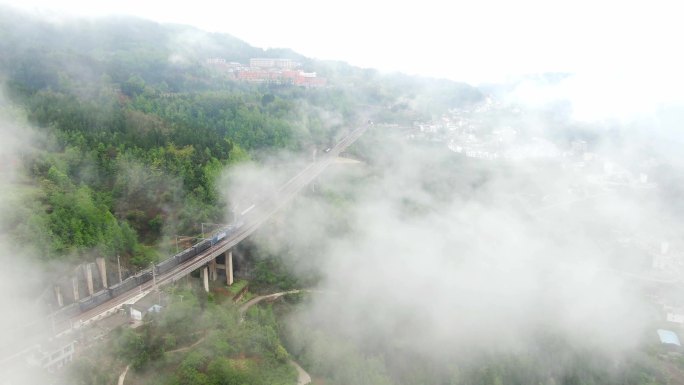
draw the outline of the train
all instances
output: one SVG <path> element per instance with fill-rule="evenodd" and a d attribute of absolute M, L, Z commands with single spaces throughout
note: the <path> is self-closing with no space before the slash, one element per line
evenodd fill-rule
<path fill-rule="evenodd" d="M 238 231 L 244 224 L 243 220 L 238 222 L 223 228 L 216 232 L 211 238 L 205 239 L 182 251 L 166 259 L 155 264 L 153 267 L 143 270 L 137 274 L 81 300 L 76 304 L 69 305 L 61 309 L 59 313 L 65 317 L 72 317 L 79 313 L 85 312 L 98 306 L 153 279 L 154 275 L 162 275 L 172 270 L 176 267 L 208 249 Z"/>

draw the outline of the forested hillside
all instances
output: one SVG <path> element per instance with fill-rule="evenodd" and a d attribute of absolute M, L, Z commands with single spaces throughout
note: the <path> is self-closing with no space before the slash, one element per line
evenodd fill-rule
<path fill-rule="evenodd" d="M 465 85 L 423 80 L 397 75 L 388 76 L 338 63 L 315 62 L 285 49 L 261 50 L 226 34 L 209 34 L 188 26 L 166 25 L 125 17 L 84 20 L 68 19 L 40 19 L 5 8 L 0 13 L 0 75 L 6 100 L 4 109 L 19 109 L 25 117 L 23 126 L 32 130 L 33 156 L 18 161 L 27 177 L 13 193 L 23 211 L 5 224 L 13 239 L 33 248 L 36 255 L 45 260 L 80 260 L 100 255 L 110 258 L 120 254 L 131 267 L 147 265 L 170 245 L 170 237 L 179 234 L 197 234 L 200 222 L 221 222 L 226 203 L 216 189 L 217 178 L 227 165 L 284 150 L 302 154 L 331 145 L 338 130 L 356 122 L 360 115 L 407 122 L 481 97 L 477 91 Z M 207 59 L 216 57 L 243 63 L 254 57 L 290 58 L 301 62 L 304 68 L 329 78 L 328 87 L 314 89 L 238 82 L 206 65 Z"/>

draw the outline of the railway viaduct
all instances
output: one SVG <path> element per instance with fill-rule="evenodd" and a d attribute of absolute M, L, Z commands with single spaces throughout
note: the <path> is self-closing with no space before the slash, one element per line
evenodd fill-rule
<path fill-rule="evenodd" d="M 318 177 L 331 163 L 335 162 L 339 155 L 364 134 L 369 126 L 365 124 L 353 130 L 335 145 L 308 164 L 293 177 L 281 186 L 273 196 L 256 203 L 249 211 L 242 216 L 242 225 L 227 236 L 192 258 L 180 264 L 164 274 L 156 275 L 150 280 L 89 310 L 61 320 L 51 319 L 52 327 L 57 336 L 101 318 L 116 311 L 125 304 L 133 303 L 145 295 L 161 286 L 175 282 L 199 268 L 204 287 L 208 292 L 210 280 L 217 280 L 219 270 L 225 270 L 226 282 L 230 286 L 233 282 L 233 259 L 232 250 L 235 246 L 254 232 L 294 198 L 303 189 Z M 86 265 L 85 270 L 88 293 L 93 294 L 92 274 L 96 268 L 101 276 L 106 277 L 104 263 L 101 259 L 95 264 Z M 58 302 L 62 302 L 61 294 L 56 289 L 55 293 Z M 106 287 L 106 278 L 101 283 Z M 78 288 L 74 287 L 75 295 Z"/>
<path fill-rule="evenodd" d="M 67 346 L 72 346 L 73 336 L 68 335 L 84 326 L 114 313 L 126 304 L 131 304 L 146 295 L 164 285 L 175 282 L 196 270 L 200 270 L 204 288 L 208 290 L 208 280 L 216 280 L 220 269 L 225 270 L 227 285 L 233 284 L 233 260 L 232 249 L 243 240 L 252 234 L 275 214 L 290 202 L 301 191 L 312 182 L 331 164 L 337 160 L 339 155 L 366 132 L 369 126 L 365 124 L 352 130 L 340 141 L 306 166 L 279 188 L 275 194 L 257 203 L 247 212 L 243 211 L 242 225 L 217 242 L 188 260 L 177 265 L 163 274 L 153 275 L 153 279 L 149 280 L 98 305 L 83 312 L 79 311 L 66 314 L 61 291 L 55 288 L 55 293 L 60 309 L 46 317 L 38 317 L 29 320 L 14 330 L 7 333 L 4 340 L 0 341 L 0 372 L 13 372 L 26 364 L 25 357 L 31 356 L 44 345 L 56 344 L 59 340 L 68 342 Z M 104 287 L 118 283 L 121 277 L 115 282 L 106 282 L 104 259 L 85 266 L 82 272 L 86 278 L 87 293 L 92 296 L 94 290 L 93 275 L 99 274 Z M 72 281 L 75 299 L 79 299 L 77 282 Z M 78 303 L 70 306 L 70 310 L 78 310 Z"/>

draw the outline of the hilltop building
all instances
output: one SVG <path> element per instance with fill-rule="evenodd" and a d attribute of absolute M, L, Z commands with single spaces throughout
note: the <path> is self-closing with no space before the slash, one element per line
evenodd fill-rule
<path fill-rule="evenodd" d="M 234 62 L 228 62 L 224 59 L 220 58 L 210 58 L 205 62 L 209 65 L 228 74 L 236 80 L 249 82 L 300 86 L 305 87 L 321 87 L 327 84 L 326 79 L 318 76 L 315 72 L 306 72 L 299 69 L 301 64 L 290 59 L 264 58 L 254 58 L 250 59 L 249 66 Z"/>
<path fill-rule="evenodd" d="M 300 64 L 290 59 L 261 58 L 251 58 L 249 67 L 253 68 L 257 68 L 268 69 L 272 68 L 287 69 L 291 69 L 296 68 L 300 66 Z"/>
<path fill-rule="evenodd" d="M 309 73 L 301 71 L 291 70 L 264 70 L 251 68 L 248 70 L 237 71 L 237 80 L 260 83 L 281 84 L 287 84 L 308 87 L 318 87 L 326 85 L 326 79 L 317 77 L 316 73 Z"/>

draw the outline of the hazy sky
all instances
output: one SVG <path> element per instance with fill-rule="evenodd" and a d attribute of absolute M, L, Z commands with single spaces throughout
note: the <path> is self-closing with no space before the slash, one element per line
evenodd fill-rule
<path fill-rule="evenodd" d="M 31 9 L 50 9 L 77 15 L 130 14 L 159 21 L 191 24 L 207 30 L 229 33 L 260 47 L 288 47 L 314 58 L 344 60 L 356 65 L 434 76 L 441 76 L 473 82 L 501 79 L 506 76 L 546 71 L 638 73 L 640 77 L 673 75 L 682 64 L 678 47 L 680 37 L 684 35 L 684 24 L 680 23 L 677 2 L 596 1 L 488 0 L 450 2 L 435 0 L 400 2 L 349 0 L 343 1 L 273 0 L 217 2 L 202 0 L 187 2 L 124 0 L 85 1 L 75 0 L 0 0 L 0 2 Z"/>

